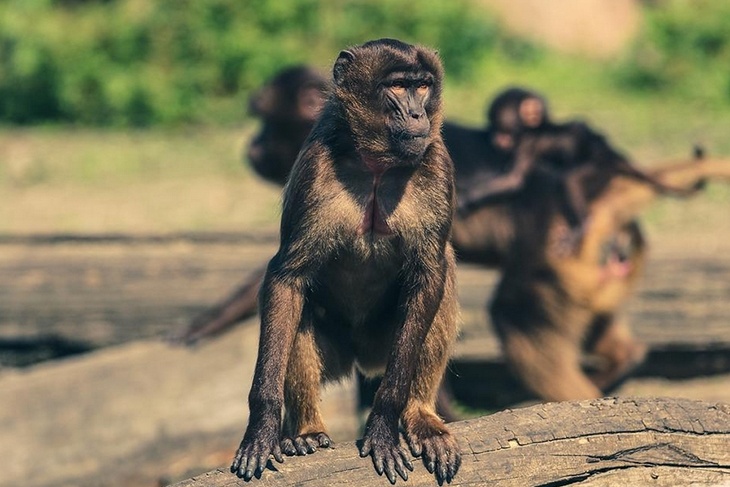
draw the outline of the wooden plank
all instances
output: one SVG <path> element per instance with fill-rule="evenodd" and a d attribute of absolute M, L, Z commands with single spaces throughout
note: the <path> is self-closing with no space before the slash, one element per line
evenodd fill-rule
<path fill-rule="evenodd" d="M 451 429 L 458 439 L 463 452 L 461 469 L 452 483 L 452 487 L 486 485 L 494 486 L 563 485 L 580 482 L 586 485 L 608 485 L 620 478 L 623 485 L 644 485 L 649 478 L 653 485 L 666 486 L 696 482 L 717 485 L 730 482 L 730 405 L 677 399 L 608 399 L 589 401 L 545 404 L 517 410 L 509 410 L 489 416 L 452 424 Z M 334 485 L 386 485 L 387 479 L 379 479 L 369 459 L 359 457 L 355 443 L 346 443 L 307 456 L 286 458 L 283 464 L 270 463 L 260 479 L 251 481 L 250 485 L 328 487 Z M 219 469 L 178 483 L 173 487 L 224 487 L 249 485 L 223 469 Z M 417 465 L 406 484 L 413 487 L 435 485 L 436 481 L 422 465 Z"/>

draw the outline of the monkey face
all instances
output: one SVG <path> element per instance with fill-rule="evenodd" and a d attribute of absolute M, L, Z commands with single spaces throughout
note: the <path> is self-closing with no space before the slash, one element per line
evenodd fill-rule
<path fill-rule="evenodd" d="M 385 168 L 395 166 L 411 166 L 419 163 L 441 126 L 440 99 L 442 69 L 438 55 L 422 47 L 410 45 L 393 39 L 380 39 L 341 52 L 335 64 L 333 72 L 336 96 L 344 111 L 360 152 L 376 160 Z"/>
<path fill-rule="evenodd" d="M 432 93 L 433 75 L 425 71 L 409 72 L 399 72 L 390 73 L 384 80 L 379 88 L 380 100 L 392 150 L 406 159 L 419 158 L 423 155 L 430 141 L 430 132 L 431 124 L 426 109 L 430 97 Z"/>

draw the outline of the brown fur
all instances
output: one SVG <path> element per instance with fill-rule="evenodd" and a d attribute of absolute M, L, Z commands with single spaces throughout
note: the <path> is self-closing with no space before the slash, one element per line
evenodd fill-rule
<path fill-rule="evenodd" d="M 366 43 L 341 53 L 334 67 L 335 90 L 298 157 L 285 190 L 280 249 L 268 265 L 260 294 L 261 332 L 259 351 L 249 402 L 249 424 L 231 469 L 247 481 L 262 471 L 270 454 L 282 462 L 282 454 L 306 454 L 331 444 L 319 412 L 319 384 L 349 375 L 354 365 L 368 375 L 383 375 L 365 430 L 360 453 L 371 456 L 377 472 L 394 482 L 397 474 L 406 479 L 411 460 L 400 444 L 398 425 L 402 422 L 407 443 L 440 481 L 450 481 L 459 469 L 459 446 L 435 413 L 436 394 L 457 332 L 454 254 L 448 240 L 453 209 L 453 168 L 440 135 L 440 97 L 442 70 L 438 57 L 429 50 L 388 39 Z M 278 428 L 283 406 L 286 412 L 284 432 Z"/>

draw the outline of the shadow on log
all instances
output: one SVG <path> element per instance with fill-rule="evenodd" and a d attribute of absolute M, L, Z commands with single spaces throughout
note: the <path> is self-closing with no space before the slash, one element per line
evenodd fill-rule
<path fill-rule="evenodd" d="M 607 398 L 589 401 L 545 404 L 517 410 L 507 410 L 493 415 L 451 424 L 451 429 L 458 439 L 464 454 L 461 468 L 451 486 L 558 486 L 576 484 L 596 486 L 623 485 L 727 485 L 730 481 L 730 405 L 678 399 Z M 261 478 L 248 484 L 221 468 L 178 483 L 173 487 L 228 487 L 240 485 L 281 486 L 389 485 L 386 478 L 378 478 L 369 458 L 359 458 L 355 443 L 343 443 L 304 457 L 286 457 L 284 464 L 270 463 Z M 431 486 L 437 483 L 420 463 L 402 486 Z"/>

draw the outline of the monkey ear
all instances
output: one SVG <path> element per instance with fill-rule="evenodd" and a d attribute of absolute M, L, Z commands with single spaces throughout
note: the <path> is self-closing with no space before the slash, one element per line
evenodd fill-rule
<path fill-rule="evenodd" d="M 334 81 L 337 86 L 341 85 L 347 66 L 355 59 L 355 55 L 351 51 L 347 50 L 340 51 L 340 53 L 335 63 L 333 70 L 333 75 Z"/>

